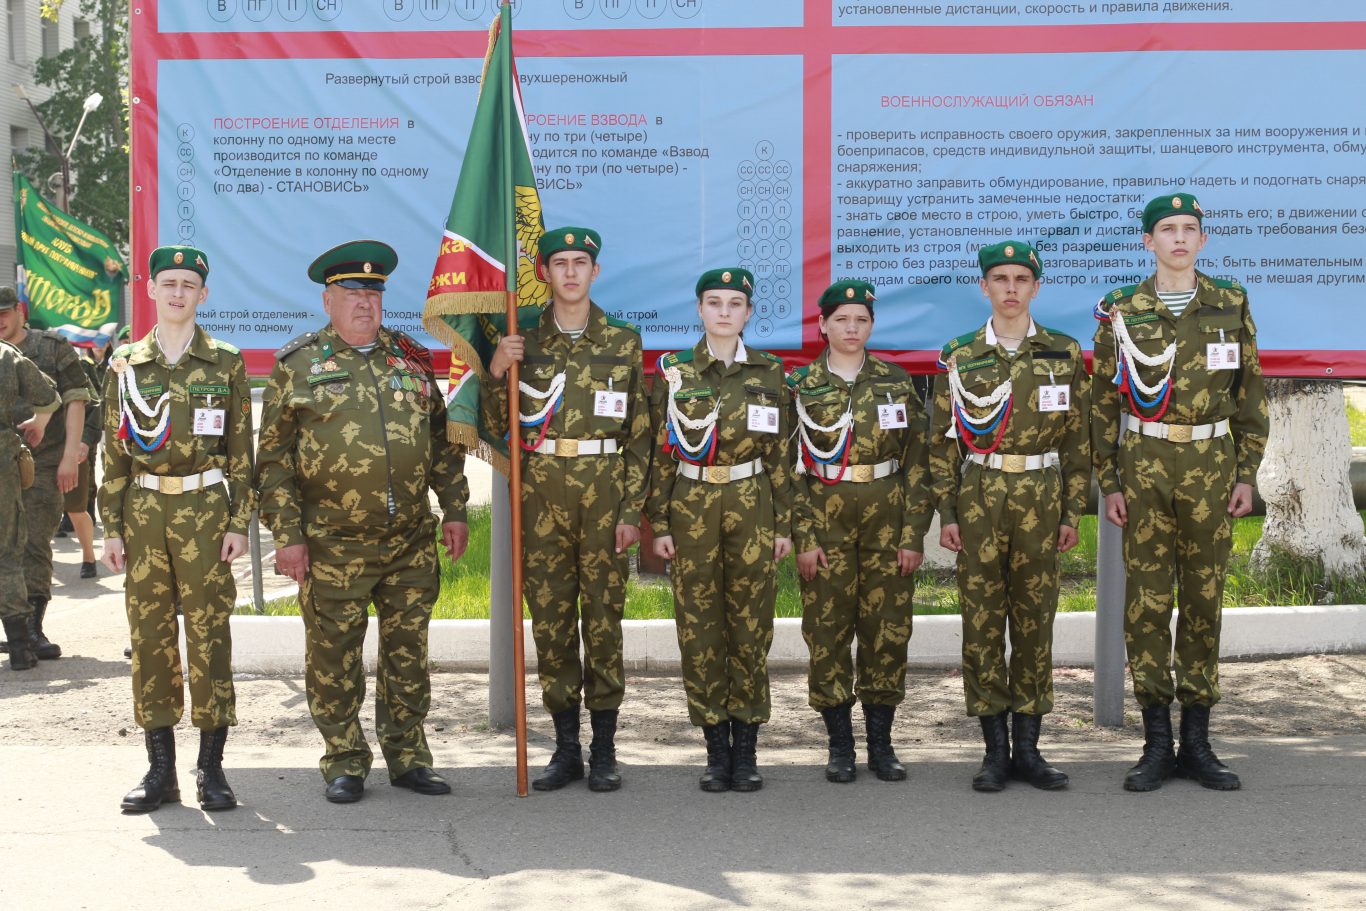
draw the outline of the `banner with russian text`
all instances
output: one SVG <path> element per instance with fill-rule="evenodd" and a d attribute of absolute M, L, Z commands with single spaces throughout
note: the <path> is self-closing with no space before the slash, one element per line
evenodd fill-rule
<path fill-rule="evenodd" d="M 15 171 L 12 176 L 18 271 L 17 282 L 20 298 L 26 304 L 30 326 L 58 331 L 74 345 L 99 347 L 110 342 L 117 329 L 126 271 L 119 252 L 105 235 L 58 209 L 54 204 L 42 196 L 22 173 Z"/>

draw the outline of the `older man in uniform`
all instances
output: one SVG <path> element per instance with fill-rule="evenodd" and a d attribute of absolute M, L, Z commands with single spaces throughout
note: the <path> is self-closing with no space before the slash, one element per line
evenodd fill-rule
<path fill-rule="evenodd" d="M 405 334 L 382 326 L 384 289 L 397 264 L 397 253 L 383 242 L 358 239 L 322 253 L 307 270 L 311 280 L 324 286 L 323 305 L 330 321 L 323 329 L 299 336 L 279 350 L 264 399 L 258 455 L 261 513 L 275 537 L 277 569 L 300 584 L 299 599 L 307 633 L 306 682 L 310 710 L 327 748 L 320 762 L 329 802 L 348 803 L 359 800 L 374 757 L 358 722 L 366 686 L 362 650 L 370 604 L 376 607 L 380 639 L 376 688 L 376 729 L 391 785 L 430 795 L 449 794 L 450 786 L 435 772 L 423 725 L 430 706 L 427 629 L 440 586 L 435 521 L 427 498 L 434 490 L 444 515 L 440 536 L 452 560 L 462 556 L 468 541 L 464 453 L 447 440 L 445 407 L 428 351 Z"/>
<path fill-rule="evenodd" d="M 977 791 L 1000 791 L 1011 777 L 1048 790 L 1066 787 L 1068 776 L 1046 763 L 1037 748 L 1042 716 L 1053 710 L 1052 633 L 1059 589 L 1058 555 L 1076 545 L 1078 520 L 1085 508 L 1090 477 L 1088 384 L 1080 346 L 1073 337 L 1035 324 L 1029 308 L 1037 294 L 1043 267 L 1035 248 L 1016 240 L 980 248 L 981 288 L 992 308 L 986 325 L 947 343 L 939 361 L 946 374 L 937 380 L 931 446 L 932 488 L 941 516 L 941 545 L 958 553 L 957 576 L 963 623 L 963 676 L 968 715 L 980 718 L 987 753 L 971 785 Z M 1011 714 L 1014 754 L 1007 732 L 1007 714 Z M 1008 663 L 1005 652 L 1007 635 L 1012 648 Z"/>
<path fill-rule="evenodd" d="M 1232 542 L 1232 519 L 1251 512 L 1253 485 L 1269 433 L 1264 384 L 1246 292 L 1236 282 L 1209 278 L 1195 268 L 1205 241 L 1202 206 L 1190 193 L 1171 193 L 1152 200 L 1142 214 L 1143 244 L 1156 257 L 1156 273 L 1141 284 L 1110 291 L 1096 306 L 1093 433 L 1094 457 L 1108 520 L 1123 528 L 1126 571 L 1125 637 L 1135 696 L 1142 710 L 1145 738 L 1143 755 L 1123 780 L 1126 790 L 1152 791 L 1174 773 L 1216 790 L 1239 789 L 1241 780 L 1216 757 L 1207 739 L 1210 708 L 1219 700 L 1218 659 L 1223 585 Z M 1182 706 L 1179 756 L 1174 749 L 1169 704 L 1176 699 Z M 1174 586 L 1181 591 L 1175 643 L 1170 630 Z"/>
<path fill-rule="evenodd" d="M 63 405 L 56 419 L 49 422 L 40 442 L 34 447 L 35 481 L 23 493 L 27 533 L 23 562 L 34 652 L 40 660 L 60 658 L 61 647 L 49 641 L 44 631 L 45 614 L 51 595 L 53 567 L 52 540 L 63 514 L 64 495 L 75 487 L 79 479 L 81 438 L 87 402 L 96 397 L 74 348 L 57 332 L 27 328 L 17 307 L 19 299 L 12 288 L 0 289 L 0 339 L 11 343 L 56 383 Z M 20 403 L 11 413 L 12 425 L 18 424 L 32 416 L 26 404 Z"/>
<path fill-rule="evenodd" d="M 148 335 L 113 352 L 104 385 L 106 447 L 100 497 L 105 536 L 102 561 L 114 573 L 126 570 L 125 599 L 132 645 L 132 679 L 136 722 L 144 729 L 150 770 L 120 804 L 127 813 L 148 812 L 180 799 L 175 763 L 174 729 L 183 715 L 184 698 L 177 604 L 183 611 L 191 700 L 191 721 L 201 734 L 196 779 L 198 801 L 204 810 L 229 810 L 238 804 L 221 768 L 228 728 L 236 723 L 229 621 L 237 594 L 230 563 L 245 552 L 255 497 L 252 485 L 252 436 L 249 382 L 239 349 L 209 336 L 196 322 L 197 309 L 207 297 L 208 258 L 202 250 L 186 246 L 162 246 L 150 253 L 147 293 L 156 306 L 156 325 Z"/>
<path fill-rule="evenodd" d="M 624 689 L 622 624 L 629 548 L 637 542 L 650 456 L 650 424 L 644 387 L 641 339 L 637 327 L 607 315 L 589 296 L 599 272 L 600 235 L 588 228 L 567 227 L 545 232 L 539 243 L 540 266 L 551 287 L 552 301 L 522 334 L 503 337 L 490 363 L 490 374 L 501 381 L 513 361 L 522 362 L 520 433 L 516 442 L 528 453 L 522 462 L 525 596 L 532 617 L 543 703 L 555 723 L 556 748 L 544 774 L 532 782 L 536 790 L 553 790 L 585 777 L 579 735 L 581 702 L 587 701 L 592 728 L 588 785 L 594 791 L 612 791 L 621 787 L 614 740 Z M 495 382 L 484 385 L 483 419 L 489 430 L 501 434 L 508 428 L 507 384 Z M 580 660 L 580 623 L 586 661 Z"/>
<path fill-rule="evenodd" d="M 19 403 L 26 404 L 35 415 L 16 428 L 0 427 L 0 618 L 8 641 L 9 661 L 12 670 L 27 670 L 37 663 L 30 632 L 30 610 L 22 565 L 27 532 L 22 494 L 25 483 L 32 483 L 32 461 L 23 441 L 36 445 L 44 433 L 51 416 L 62 404 L 54 383 L 13 345 L 0 340 L 0 413 L 10 414 Z M 0 287 L 0 303 L 16 296 L 13 288 Z"/>

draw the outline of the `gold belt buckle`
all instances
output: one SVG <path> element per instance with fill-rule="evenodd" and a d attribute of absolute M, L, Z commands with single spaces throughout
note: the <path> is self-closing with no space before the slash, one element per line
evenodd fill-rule
<path fill-rule="evenodd" d="M 848 479 L 855 483 L 868 483 L 874 480 L 875 465 L 854 465 L 849 467 L 850 471 Z"/>
<path fill-rule="evenodd" d="M 176 495 L 184 493 L 184 478 L 176 476 L 160 476 L 158 483 L 160 492 L 167 494 L 174 494 Z"/>
<path fill-rule="evenodd" d="M 731 466 L 713 466 L 704 466 L 703 478 L 707 483 L 718 484 L 723 484 L 728 483 L 731 479 Z"/>
<path fill-rule="evenodd" d="M 575 439 L 555 439 L 555 455 L 558 457 L 577 457 L 579 448 L 579 441 Z"/>
<path fill-rule="evenodd" d="M 1187 443 L 1192 442 L 1194 428 L 1192 425 L 1180 424 L 1167 424 L 1167 437 L 1168 441 L 1179 443 Z"/>
<path fill-rule="evenodd" d="M 1001 471 L 1008 473 L 1022 473 L 1026 471 L 1027 460 L 1027 456 L 1022 454 L 1002 454 L 1002 458 Z"/>

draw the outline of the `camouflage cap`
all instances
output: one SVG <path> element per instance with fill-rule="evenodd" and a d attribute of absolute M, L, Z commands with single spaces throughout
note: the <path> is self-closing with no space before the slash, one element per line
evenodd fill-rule
<path fill-rule="evenodd" d="M 1203 224 L 1203 210 L 1195 196 L 1181 192 L 1158 197 L 1150 201 L 1145 207 L 1142 214 L 1142 225 L 1144 234 L 1151 233 L 1154 226 L 1163 219 L 1177 215 L 1192 215 Z"/>
<path fill-rule="evenodd" d="M 149 256 L 149 276 L 154 279 L 160 272 L 170 269 L 183 269 L 195 272 L 206 282 L 209 271 L 206 253 L 196 248 L 182 245 L 168 245 L 155 248 Z"/>
<path fill-rule="evenodd" d="M 19 305 L 19 299 L 16 289 L 12 286 L 0 286 L 0 311 L 4 311 L 13 309 Z"/>
<path fill-rule="evenodd" d="M 982 275 L 986 276 L 990 269 L 1002 265 L 1021 265 L 1030 269 L 1038 279 L 1042 274 L 1042 264 L 1036 250 L 1026 242 L 1011 240 L 982 247 L 978 251 L 978 260 Z"/>
<path fill-rule="evenodd" d="M 577 251 L 586 252 L 595 263 L 600 250 L 602 241 L 599 233 L 589 228 L 571 226 L 547 230 L 540 239 L 538 250 L 541 261 L 546 264 L 554 253 L 568 251 Z"/>
<path fill-rule="evenodd" d="M 384 290 L 386 281 L 397 267 L 398 255 L 391 246 L 377 240 L 354 240 L 336 246 L 318 256 L 308 268 L 308 276 L 312 281 L 329 286 L 336 285 L 346 288 Z"/>
<path fill-rule="evenodd" d="M 856 279 L 847 279 L 835 282 L 826 289 L 818 300 L 818 305 L 822 311 L 830 311 L 844 304 L 864 304 L 871 310 L 876 298 L 874 286 L 868 282 Z"/>
<path fill-rule="evenodd" d="M 703 273 L 695 285 L 695 295 L 700 298 L 707 290 L 729 290 L 741 292 L 751 299 L 754 293 L 754 279 L 752 273 L 739 267 L 728 267 L 709 270 Z"/>

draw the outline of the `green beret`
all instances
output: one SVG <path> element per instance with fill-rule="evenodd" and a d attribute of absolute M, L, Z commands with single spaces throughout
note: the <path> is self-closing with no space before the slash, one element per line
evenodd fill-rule
<path fill-rule="evenodd" d="M 702 274 L 695 285 L 695 294 L 699 299 L 706 290 L 731 290 L 743 293 L 748 298 L 752 298 L 754 291 L 754 281 L 752 273 L 747 270 L 736 267 L 713 269 Z"/>
<path fill-rule="evenodd" d="M 983 277 L 991 268 L 1002 265 L 1021 265 L 1030 269 L 1038 279 L 1042 274 L 1042 265 L 1036 250 L 1029 244 L 1021 241 L 1012 240 L 982 247 L 978 251 L 978 259 Z"/>
<path fill-rule="evenodd" d="M 828 308 L 832 309 L 844 304 L 865 304 L 871 310 L 872 306 L 876 299 L 875 290 L 871 284 L 865 281 L 854 279 L 836 281 L 825 290 L 818 301 L 818 305 L 823 311 Z"/>
<path fill-rule="evenodd" d="M 14 309 L 19 303 L 19 299 L 16 289 L 11 286 L 0 286 L 0 311 L 4 311 Z"/>
<path fill-rule="evenodd" d="M 115 337 L 115 340 L 121 342 L 130 338 L 131 334 L 131 324 L 124 324 L 118 331 Z"/>
<path fill-rule="evenodd" d="M 314 282 L 330 286 L 335 284 L 347 288 L 384 290 L 386 281 L 397 267 L 398 255 L 388 244 L 374 240 L 355 240 L 337 246 L 320 255 L 308 268 L 308 277 Z"/>
<path fill-rule="evenodd" d="M 588 228 L 578 227 L 563 227 L 545 232 L 541 237 L 538 250 L 541 261 L 546 264 L 554 253 L 568 251 L 585 251 L 595 263 L 601 247 L 601 238 L 598 232 Z"/>
<path fill-rule="evenodd" d="M 185 269 L 195 272 L 206 282 L 209 269 L 206 254 L 196 248 L 180 245 L 168 245 L 156 248 L 149 256 L 149 276 L 154 279 L 161 271 L 169 269 Z"/>
<path fill-rule="evenodd" d="M 1193 215 L 1198 221 L 1203 222 L 1203 210 L 1195 196 L 1183 192 L 1158 197 L 1150 201 L 1145 207 L 1142 214 L 1142 225 L 1144 234 L 1151 233 L 1156 223 L 1165 218 L 1177 215 Z"/>

